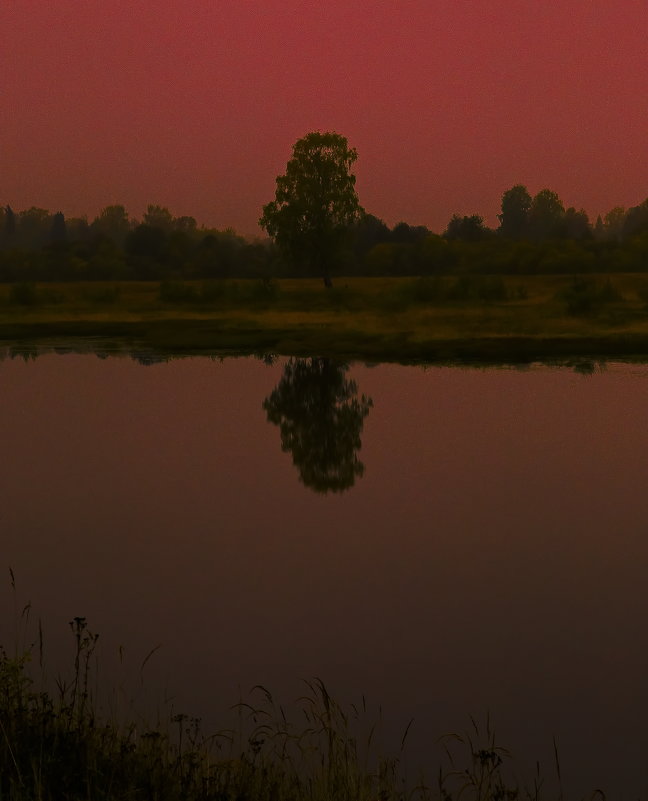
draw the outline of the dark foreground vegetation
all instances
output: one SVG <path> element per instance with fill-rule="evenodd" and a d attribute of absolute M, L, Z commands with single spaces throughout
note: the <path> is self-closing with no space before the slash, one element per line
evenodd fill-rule
<path fill-rule="evenodd" d="M 284 711 L 265 687 L 254 687 L 248 699 L 237 704 L 239 721 L 237 729 L 228 728 L 208 736 L 202 733 L 199 719 L 176 713 L 149 726 L 133 711 L 131 720 L 105 715 L 91 688 L 96 687 L 92 674 L 97 637 L 88 630 L 85 619 L 76 617 L 70 624 L 74 641 L 73 668 L 67 677 L 59 677 L 53 692 L 33 677 L 43 660 L 41 630 L 38 643 L 11 657 L 0 647 L 0 798 L 10 801 L 75 801 L 131 799 L 162 801 L 403 801 L 407 799 L 450 801 L 461 798 L 471 801 L 537 801 L 546 797 L 563 798 L 557 750 L 551 772 L 552 791 L 543 783 L 539 770 L 527 781 L 515 774 L 515 764 L 506 750 L 497 745 L 488 721 L 481 732 L 475 722 L 468 733 L 442 738 L 445 757 L 429 777 L 407 780 L 401 768 L 409 727 L 404 732 L 397 754 L 381 756 L 372 742 L 377 721 L 370 725 L 366 703 L 344 709 L 333 699 L 320 679 L 307 682 L 294 717 Z"/>

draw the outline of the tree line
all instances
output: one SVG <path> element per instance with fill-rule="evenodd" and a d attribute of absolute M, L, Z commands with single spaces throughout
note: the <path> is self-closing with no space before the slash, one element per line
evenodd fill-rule
<path fill-rule="evenodd" d="M 528 273 L 627 272 L 648 270 L 648 200 L 627 210 L 618 206 L 592 223 L 584 211 L 565 206 L 555 192 L 545 188 L 533 196 L 520 184 L 503 192 L 498 227 L 488 228 L 481 215 L 453 215 L 442 234 L 435 234 L 426 227 L 401 222 L 392 227 L 357 205 L 351 215 L 332 222 L 329 216 L 316 218 L 306 236 L 295 236 L 294 227 L 302 224 L 305 212 L 287 187 L 278 180 L 277 198 L 266 206 L 261 221 L 272 238 L 250 242 L 231 229 L 221 230 L 199 226 L 193 217 L 176 217 L 165 207 L 150 204 L 140 220 L 131 218 L 123 205 L 106 206 L 93 220 L 71 218 L 36 207 L 15 213 L 9 205 L 0 209 L 0 281 L 132 280 L 203 279 L 321 275 L 330 283 L 330 273 L 348 276 L 397 276 L 460 273 L 523 274 Z M 305 183 L 312 213 L 326 206 L 314 197 Z M 345 187 L 347 208 L 353 195 L 352 183 Z"/>

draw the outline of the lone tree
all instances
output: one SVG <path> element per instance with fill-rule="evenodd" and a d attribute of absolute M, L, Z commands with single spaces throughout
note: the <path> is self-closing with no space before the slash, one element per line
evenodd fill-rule
<path fill-rule="evenodd" d="M 332 287 L 331 268 L 351 225 L 357 221 L 363 213 L 355 188 L 355 176 L 349 171 L 357 158 L 357 151 L 349 146 L 346 138 L 334 132 L 312 132 L 297 141 L 293 147 L 293 154 L 287 165 L 285 174 L 277 177 L 275 200 L 265 205 L 259 223 L 273 239 L 286 258 L 296 264 L 306 263 L 322 276 L 326 287 Z"/>

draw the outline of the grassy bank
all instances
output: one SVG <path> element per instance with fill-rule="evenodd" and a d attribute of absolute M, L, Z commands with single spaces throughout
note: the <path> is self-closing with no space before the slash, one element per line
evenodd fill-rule
<path fill-rule="evenodd" d="M 262 687 L 253 688 L 247 700 L 237 703 L 239 727 L 203 735 L 198 719 L 174 713 L 150 726 L 132 712 L 132 721 L 105 715 L 93 694 L 96 636 L 89 631 L 83 617 L 70 622 L 74 642 L 73 665 L 68 675 L 57 679 L 55 692 L 47 691 L 38 680 L 42 643 L 10 657 L 0 647 L 0 798 L 10 801 L 75 801 L 137 799 L 157 801 L 427 801 L 513 801 L 517 798 L 541 801 L 543 785 L 538 772 L 527 782 L 515 778 L 515 767 L 506 750 L 498 746 L 487 722 L 482 732 L 473 722 L 470 732 L 443 737 L 446 757 L 426 779 L 406 780 L 401 769 L 409 727 L 403 733 L 399 753 L 382 756 L 372 744 L 377 721 L 372 722 L 365 703 L 344 709 L 332 698 L 322 680 L 307 681 L 293 717 Z M 563 798 L 557 754 L 551 790 L 544 786 L 544 794 Z"/>
<path fill-rule="evenodd" d="M 322 354 L 340 357 L 408 361 L 484 360 L 517 361 L 576 356 L 648 357 L 648 274 L 618 274 L 611 277 L 522 276 L 510 277 L 370 278 L 338 279 L 333 290 L 325 291 L 318 280 L 303 279 L 194 282 L 149 282 L 30 284 L 0 285 L 0 341 L 33 341 L 51 338 L 104 338 L 175 352 L 236 351 L 261 351 L 300 355 Z"/>

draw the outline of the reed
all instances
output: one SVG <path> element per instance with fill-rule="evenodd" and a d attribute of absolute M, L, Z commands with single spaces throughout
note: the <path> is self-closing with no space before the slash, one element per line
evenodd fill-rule
<path fill-rule="evenodd" d="M 450 734 L 440 738 L 442 758 L 437 770 L 415 782 L 405 780 L 403 766 L 411 720 L 395 754 L 381 754 L 376 744 L 380 720 L 371 717 L 364 696 L 360 705 L 340 706 L 319 677 L 304 683 L 305 690 L 289 714 L 264 686 L 253 687 L 248 697 L 234 705 L 239 723 L 206 736 L 197 717 L 170 713 L 153 725 L 145 725 L 136 713 L 118 720 L 103 714 L 92 687 L 98 636 L 89 630 L 86 619 L 77 616 L 70 624 L 74 652 L 68 676 L 57 678 L 53 692 L 43 687 L 43 641 L 40 623 L 33 644 L 24 645 L 31 606 L 22 609 L 14 640 L 14 655 L 0 646 L 0 799 L 11 801 L 73 801 L 139 799 L 166 801 L 519 801 L 563 800 L 558 750 L 554 740 L 556 780 L 548 793 L 539 771 L 527 782 L 515 777 L 515 764 L 509 752 L 498 744 L 489 719 L 480 727 L 473 719 L 467 732 Z"/>

